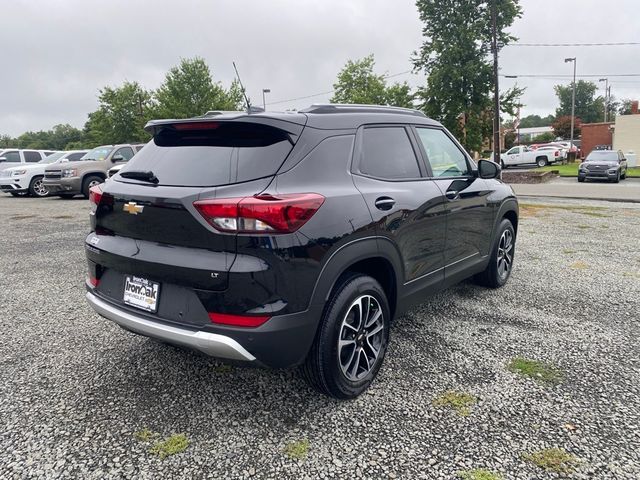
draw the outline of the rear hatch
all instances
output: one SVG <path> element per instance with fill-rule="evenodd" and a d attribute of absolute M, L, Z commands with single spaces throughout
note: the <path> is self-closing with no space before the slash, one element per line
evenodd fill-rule
<path fill-rule="evenodd" d="M 127 275 L 134 275 L 155 282 L 169 282 L 175 285 L 166 288 L 180 288 L 204 290 L 224 290 L 227 285 L 228 273 L 235 259 L 237 234 L 214 228 L 194 206 L 194 202 L 202 199 L 250 197 L 260 193 L 266 188 L 293 148 L 304 126 L 303 122 L 284 121 L 267 117 L 242 115 L 234 118 L 207 119 L 153 122 L 146 127 L 154 134 L 154 140 L 138 153 L 114 176 L 92 195 L 93 206 L 92 225 L 94 232 L 87 241 L 87 255 L 95 274 L 106 281 L 100 281 L 99 291 L 117 300 L 121 298 Z"/>

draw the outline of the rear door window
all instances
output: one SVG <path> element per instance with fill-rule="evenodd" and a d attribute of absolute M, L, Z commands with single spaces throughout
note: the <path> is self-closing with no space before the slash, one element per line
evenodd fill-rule
<path fill-rule="evenodd" d="M 39 152 L 35 151 L 24 151 L 24 157 L 26 162 L 33 163 L 39 162 L 42 158 Z"/>
<path fill-rule="evenodd" d="M 168 126 L 155 135 L 153 140 L 135 155 L 121 171 L 152 171 L 162 185 L 207 187 L 224 185 L 249 181 L 275 174 L 286 158 L 293 147 L 293 143 L 288 134 L 280 129 L 264 125 L 241 122 L 211 122 L 205 127 L 186 124 L 178 129 L 173 126 Z M 118 181 L 131 181 L 120 177 Z"/>
<path fill-rule="evenodd" d="M 403 126 L 397 127 L 368 127 L 363 130 L 362 154 L 358 168 L 360 173 L 372 177 L 392 180 L 413 179 L 421 177 L 416 155 L 413 148 L 407 131 Z"/>

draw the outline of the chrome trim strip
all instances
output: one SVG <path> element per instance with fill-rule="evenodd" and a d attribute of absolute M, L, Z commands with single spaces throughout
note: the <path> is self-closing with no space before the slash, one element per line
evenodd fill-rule
<path fill-rule="evenodd" d="M 119 309 L 100 299 L 91 292 L 87 292 L 86 298 L 90 305 L 97 313 L 123 327 L 145 336 L 156 338 L 171 343 L 193 348 L 211 356 L 228 359 L 246 361 L 254 361 L 255 357 L 251 354 L 234 339 L 222 335 L 199 331 L 195 331 L 167 325 L 157 322 L 151 321 Z"/>

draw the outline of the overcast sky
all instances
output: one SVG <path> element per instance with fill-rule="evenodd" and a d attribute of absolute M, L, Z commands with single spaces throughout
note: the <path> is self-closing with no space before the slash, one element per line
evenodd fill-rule
<path fill-rule="evenodd" d="M 81 0 L 2 0 L 2 27 L 0 31 L 0 132 L 15 136 L 27 130 L 48 129 L 61 122 L 83 127 L 88 112 L 96 109 L 98 89 L 106 85 L 117 86 L 125 80 L 138 81 L 149 90 L 158 87 L 166 71 L 185 57 L 202 56 L 208 63 L 215 78 L 227 86 L 233 78 L 232 60 L 236 62 L 253 103 L 262 102 L 262 88 L 271 88 L 267 98 L 268 109 L 302 108 L 314 102 L 327 102 L 331 94 L 300 100 L 282 101 L 331 90 L 335 77 L 345 62 L 374 52 L 379 73 L 394 74 L 411 70 L 410 56 L 421 44 L 421 25 L 413 0 L 158 0 L 148 1 L 126 0 L 93 1 Z M 512 31 L 523 43 L 610 42 L 640 41 L 638 22 L 638 0 L 521 0 L 525 15 L 512 26 Z M 578 57 L 578 74 L 614 75 L 640 72 L 640 46 L 551 48 L 507 47 L 501 51 L 501 74 L 571 74 L 571 66 L 562 61 L 567 56 Z M 516 82 L 527 88 L 522 115 L 552 113 L 557 105 L 552 85 L 570 80 L 521 78 Z M 640 98 L 640 77 L 612 78 L 612 93 L 619 98 Z M 424 81 L 424 76 L 405 73 L 393 79 L 416 85 Z M 502 79 L 502 88 L 512 86 L 516 80 Z"/>

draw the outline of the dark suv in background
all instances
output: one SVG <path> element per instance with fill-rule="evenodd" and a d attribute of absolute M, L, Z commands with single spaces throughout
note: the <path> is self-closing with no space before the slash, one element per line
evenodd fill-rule
<path fill-rule="evenodd" d="M 150 122 L 146 127 L 154 139 L 106 184 L 90 189 L 92 231 L 85 242 L 89 268 L 87 301 L 98 313 L 130 331 L 194 349 L 216 357 L 274 367 L 301 365 L 304 375 L 318 390 L 338 398 L 353 398 L 366 389 L 377 374 L 386 351 L 392 319 L 429 295 L 473 275 L 483 286 L 500 287 L 506 283 L 512 269 L 518 220 L 518 205 L 511 188 L 501 182 L 499 166 L 483 160 L 476 165 L 443 126 L 416 111 L 389 107 L 317 105 L 296 113 L 224 114 L 210 118 Z"/>

